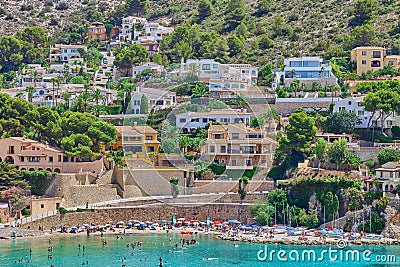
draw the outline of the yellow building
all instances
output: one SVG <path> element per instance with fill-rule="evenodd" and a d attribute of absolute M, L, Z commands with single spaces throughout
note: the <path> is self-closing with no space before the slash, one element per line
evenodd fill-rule
<path fill-rule="evenodd" d="M 208 161 L 226 165 L 226 169 L 237 169 L 241 170 L 246 169 L 253 169 L 253 166 L 267 167 L 271 167 L 274 151 L 276 147 L 276 142 L 267 136 L 268 132 L 263 129 L 250 128 L 243 124 L 237 124 L 217 125 L 211 124 L 208 130 L 208 138 L 202 150 L 204 157 Z"/>
<path fill-rule="evenodd" d="M 400 65 L 400 56 L 396 55 L 387 55 L 386 49 L 382 47 L 356 47 L 351 52 L 351 61 L 356 63 L 356 72 L 358 76 L 370 70 L 372 71 L 376 71 L 386 66 L 391 65 L 396 69 L 398 69 Z"/>
<path fill-rule="evenodd" d="M 116 143 L 110 146 L 110 150 L 116 150 L 123 149 L 127 152 L 139 153 L 144 152 L 158 152 L 160 143 L 157 139 L 157 131 L 149 126 L 138 126 L 135 122 L 134 126 L 114 126 L 117 130 L 117 138 Z"/>

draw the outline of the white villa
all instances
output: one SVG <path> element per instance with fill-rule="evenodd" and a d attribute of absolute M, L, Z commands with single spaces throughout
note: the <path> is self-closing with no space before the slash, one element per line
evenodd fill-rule
<path fill-rule="evenodd" d="M 244 123 L 245 125 L 249 125 L 251 117 L 251 113 L 246 110 L 218 109 L 220 110 L 213 110 L 206 112 L 188 112 L 176 115 L 176 126 L 186 131 L 199 128 L 204 128 L 208 123 L 212 122 L 225 123 Z"/>
<path fill-rule="evenodd" d="M 332 112 L 338 112 L 344 110 L 351 112 L 355 112 L 359 116 L 361 123 L 355 126 L 357 128 L 368 128 L 368 124 L 370 120 L 371 116 L 373 116 L 372 112 L 366 111 L 364 110 L 364 106 L 361 104 L 365 96 L 361 96 L 357 97 L 351 97 L 339 100 L 335 105 Z M 390 128 L 394 125 L 400 125 L 400 117 L 395 114 L 391 114 L 384 122 L 384 128 Z M 381 123 L 380 118 L 378 113 L 371 119 L 371 126 L 380 127 Z"/>
<path fill-rule="evenodd" d="M 289 86 L 296 79 L 300 81 L 301 85 L 311 88 L 314 82 L 321 87 L 335 85 L 337 85 L 337 80 L 332 72 L 332 68 L 329 64 L 329 61 L 325 61 L 319 57 L 296 57 L 294 58 L 289 58 L 284 60 L 284 85 Z"/>

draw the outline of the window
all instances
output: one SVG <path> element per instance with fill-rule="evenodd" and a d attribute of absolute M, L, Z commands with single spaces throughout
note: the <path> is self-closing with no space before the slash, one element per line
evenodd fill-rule
<path fill-rule="evenodd" d="M 53 157 L 51 155 L 49 158 L 49 162 L 53 162 Z"/>
<path fill-rule="evenodd" d="M 21 163 L 22 162 L 24 162 L 24 157 L 22 155 L 20 158 Z"/>
<path fill-rule="evenodd" d="M 388 61 L 388 65 L 394 66 L 392 65 L 394 65 L 394 61 Z"/>
<path fill-rule="evenodd" d="M 215 134 L 214 137 L 216 139 L 222 139 L 222 135 L 220 134 Z"/>
<path fill-rule="evenodd" d="M 186 123 L 186 118 L 180 118 L 180 123 Z"/>
<path fill-rule="evenodd" d="M 192 121 L 190 122 L 199 122 L 199 118 L 194 118 L 190 120 Z"/>
<path fill-rule="evenodd" d="M 300 61 L 291 61 L 289 64 L 290 67 L 302 67 L 302 62 Z"/>
<path fill-rule="evenodd" d="M 365 65 L 366 65 L 366 60 L 362 60 L 362 64 Z"/>
<path fill-rule="evenodd" d="M 304 61 L 303 63 L 303 67 L 317 67 L 319 66 L 319 62 L 317 61 Z"/>
<path fill-rule="evenodd" d="M 220 149 L 221 154 L 222 153 L 226 153 L 226 146 L 221 146 Z"/>
<path fill-rule="evenodd" d="M 259 134 L 248 134 L 247 133 L 246 138 L 251 139 L 258 139 L 263 138 L 263 135 Z"/>
<path fill-rule="evenodd" d="M 345 109 L 345 107 L 339 107 L 338 110 L 340 111 L 344 111 Z"/>
<path fill-rule="evenodd" d="M 68 156 L 64 156 L 63 158 L 63 162 L 68 162 L 68 158 L 69 160 Z"/>
<path fill-rule="evenodd" d="M 352 105 L 352 101 L 348 101 L 348 105 L 351 106 Z"/>
<path fill-rule="evenodd" d="M 29 162 L 40 162 L 40 158 L 35 156 L 31 157 L 29 157 Z"/>
<path fill-rule="evenodd" d="M 251 166 L 252 165 L 251 160 L 246 160 L 246 166 Z"/>
<path fill-rule="evenodd" d="M 215 151 L 215 146 L 213 145 L 211 146 L 210 147 L 210 153 L 214 153 Z"/>
<path fill-rule="evenodd" d="M 9 146 L 8 153 L 9 154 L 14 154 L 15 153 L 14 150 L 14 146 Z"/>
<path fill-rule="evenodd" d="M 207 123 L 208 121 L 208 119 L 206 118 L 204 118 L 202 119 L 203 123 Z"/>
<path fill-rule="evenodd" d="M 229 118 L 221 118 L 221 122 L 227 123 L 231 120 Z"/>
<path fill-rule="evenodd" d="M 41 204 L 41 208 L 43 209 L 44 208 L 44 204 Z"/>
<path fill-rule="evenodd" d="M 362 51 L 362 56 L 366 56 L 366 51 Z"/>
<path fill-rule="evenodd" d="M 58 155 L 58 162 L 61 162 L 61 155 Z"/>
<path fill-rule="evenodd" d="M 153 136 L 149 135 L 151 136 L 147 135 L 146 136 L 146 140 L 153 140 Z"/>
<path fill-rule="evenodd" d="M 213 69 L 218 69 L 218 64 L 213 64 Z"/>
<path fill-rule="evenodd" d="M 148 152 L 154 152 L 155 151 L 154 146 L 148 146 L 147 149 Z"/>
<path fill-rule="evenodd" d="M 235 140 L 239 139 L 239 134 L 237 133 L 233 133 L 232 135 L 232 139 Z"/>
<path fill-rule="evenodd" d="M 211 67 L 210 64 L 203 64 L 202 66 L 202 70 L 210 70 Z"/>
<path fill-rule="evenodd" d="M 364 111 L 363 110 L 359 110 L 358 112 L 358 116 L 363 116 L 364 115 Z"/>
<path fill-rule="evenodd" d="M 381 58 L 381 52 L 379 51 L 373 51 L 373 56 L 371 57 L 376 58 Z"/>
<path fill-rule="evenodd" d="M 371 67 L 380 67 L 381 66 L 381 62 L 379 61 L 372 61 L 371 63 Z"/>
<path fill-rule="evenodd" d="M 231 164 L 232 166 L 236 166 L 237 165 L 236 160 L 232 159 L 234 160 L 231 160 Z"/>

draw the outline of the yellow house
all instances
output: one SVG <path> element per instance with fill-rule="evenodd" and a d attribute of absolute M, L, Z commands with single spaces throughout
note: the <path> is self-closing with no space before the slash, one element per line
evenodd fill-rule
<path fill-rule="evenodd" d="M 157 131 L 149 126 L 138 126 L 135 122 L 134 126 L 114 126 L 117 130 L 117 138 L 116 143 L 110 146 L 110 150 L 117 150 L 122 149 L 126 152 L 140 153 L 143 152 L 158 152 L 160 143 L 157 139 Z"/>
<path fill-rule="evenodd" d="M 370 70 L 372 71 L 376 71 L 386 66 L 391 65 L 396 69 L 398 69 L 400 65 L 400 56 L 396 55 L 387 55 L 386 49 L 382 47 L 374 47 L 360 47 L 354 48 L 351 52 L 351 61 L 356 63 L 356 72 L 358 76 Z"/>

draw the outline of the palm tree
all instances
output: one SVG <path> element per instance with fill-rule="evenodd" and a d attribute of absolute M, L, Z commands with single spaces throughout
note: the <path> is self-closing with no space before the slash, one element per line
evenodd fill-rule
<path fill-rule="evenodd" d="M 87 112 L 88 108 L 89 106 L 90 108 L 90 103 L 92 102 L 92 98 L 90 94 L 87 92 L 83 92 L 83 93 L 79 95 L 76 99 L 73 104 L 73 108 L 75 111 L 82 112 Z"/>
<path fill-rule="evenodd" d="M 105 75 L 107 78 L 107 83 L 109 83 L 112 77 L 112 72 L 106 72 Z"/>
<path fill-rule="evenodd" d="M 65 102 L 67 110 L 68 108 L 69 110 L 69 101 L 71 98 L 71 94 L 69 93 L 65 93 L 61 95 L 63 96 L 62 97 Z"/>
<path fill-rule="evenodd" d="M 297 95 L 297 91 L 299 90 L 300 84 L 300 80 L 296 79 L 294 79 L 291 84 L 292 88 L 293 87 L 295 95 L 296 98 Z"/>
<path fill-rule="evenodd" d="M 196 83 L 195 87 L 192 90 L 192 94 L 191 98 L 193 99 L 198 98 L 200 101 L 200 105 L 203 106 L 203 99 L 206 98 L 210 97 L 211 93 L 210 95 L 209 89 L 208 87 L 201 83 Z"/>
<path fill-rule="evenodd" d="M 57 79 L 56 77 L 52 77 L 50 81 L 52 82 L 52 104 L 54 107 L 55 96 L 54 91 L 55 93 L 55 84 L 57 83 Z"/>
<path fill-rule="evenodd" d="M 56 78 L 57 85 L 56 94 L 56 100 L 55 98 L 56 102 L 56 106 L 58 104 L 57 101 L 58 103 L 57 99 L 59 95 L 60 83 L 62 83 L 63 78 L 59 76 L 59 77 Z"/>
<path fill-rule="evenodd" d="M 35 70 L 31 73 L 31 77 L 32 79 L 34 84 L 34 88 L 38 87 L 36 85 L 37 79 L 40 79 L 41 77 L 42 76 L 38 73 L 39 72 Z"/>
<path fill-rule="evenodd" d="M 31 86 L 27 86 L 29 87 L 26 87 L 25 92 L 29 93 L 28 94 L 28 101 L 32 103 L 33 94 L 35 93 L 35 88 Z"/>
<path fill-rule="evenodd" d="M 186 153 L 187 151 L 187 147 L 189 147 L 192 141 L 192 139 L 187 135 L 182 135 L 180 136 L 179 137 L 179 143 L 181 150 L 182 148 L 183 153 Z"/>
<path fill-rule="evenodd" d="M 92 97 L 96 104 L 97 107 L 98 105 L 100 100 L 105 101 L 106 98 L 102 93 L 99 88 L 97 88 L 92 91 Z"/>
<path fill-rule="evenodd" d="M 237 97 L 231 100 L 232 104 L 238 106 L 240 108 L 242 108 L 247 107 L 247 103 L 245 99 L 240 95 L 237 95 Z"/>
<path fill-rule="evenodd" d="M 196 64 L 192 63 L 193 64 L 189 64 L 187 72 L 187 75 L 191 77 L 198 76 L 201 72 L 199 68 Z"/>

